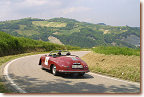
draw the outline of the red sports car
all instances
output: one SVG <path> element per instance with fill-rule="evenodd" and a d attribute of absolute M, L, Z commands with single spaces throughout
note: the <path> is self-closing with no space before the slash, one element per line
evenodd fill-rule
<path fill-rule="evenodd" d="M 51 70 L 51 73 L 52 71 L 53 75 L 57 75 L 59 73 L 65 73 L 80 74 L 78 75 L 82 76 L 86 73 L 90 71 L 89 70 L 87 64 L 77 56 L 75 55 L 71 55 L 71 53 L 67 51 L 64 51 L 59 50 L 55 51 L 50 52 L 50 54 L 48 55 L 44 55 L 40 57 L 39 65 L 41 65 L 42 69 L 46 69 Z"/>

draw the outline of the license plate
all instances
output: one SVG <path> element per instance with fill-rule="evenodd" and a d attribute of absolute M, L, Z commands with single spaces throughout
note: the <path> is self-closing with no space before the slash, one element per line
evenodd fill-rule
<path fill-rule="evenodd" d="M 72 65 L 72 68 L 83 68 L 83 66 L 81 65 Z"/>

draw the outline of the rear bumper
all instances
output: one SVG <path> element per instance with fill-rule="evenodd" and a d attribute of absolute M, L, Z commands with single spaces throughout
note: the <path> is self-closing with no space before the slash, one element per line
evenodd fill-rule
<path fill-rule="evenodd" d="M 86 73 L 90 71 L 88 70 L 83 70 L 79 71 L 81 70 L 77 71 L 67 70 L 59 70 L 59 72 L 64 73 Z"/>

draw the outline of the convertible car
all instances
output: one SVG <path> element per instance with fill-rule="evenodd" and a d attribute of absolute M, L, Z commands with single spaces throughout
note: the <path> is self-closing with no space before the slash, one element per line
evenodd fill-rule
<path fill-rule="evenodd" d="M 78 74 L 76 75 L 82 76 L 86 73 L 90 71 L 89 70 L 87 64 L 77 56 L 75 55 L 71 55 L 71 53 L 67 51 L 64 51 L 59 50 L 55 51 L 51 51 L 49 55 L 45 55 L 41 56 L 39 61 L 39 65 L 41 65 L 42 69 L 46 69 L 51 70 L 52 74 L 56 76 L 59 73 L 74 74 Z"/>

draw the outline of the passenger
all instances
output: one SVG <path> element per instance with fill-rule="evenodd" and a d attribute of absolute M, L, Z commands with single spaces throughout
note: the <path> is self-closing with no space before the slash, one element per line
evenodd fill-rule
<path fill-rule="evenodd" d="M 61 56 L 61 52 L 58 52 L 58 56 Z"/>

